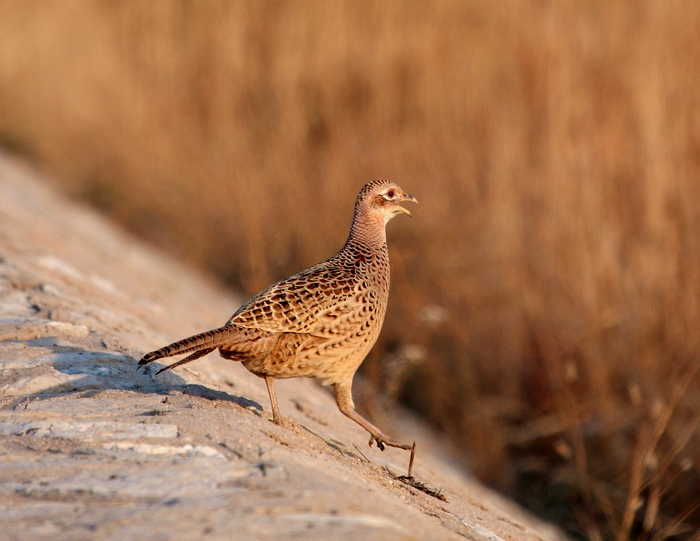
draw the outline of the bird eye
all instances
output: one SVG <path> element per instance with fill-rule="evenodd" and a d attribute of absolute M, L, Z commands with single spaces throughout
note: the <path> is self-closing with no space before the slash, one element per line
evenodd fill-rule
<path fill-rule="evenodd" d="M 393 198 L 395 195 L 395 191 L 392 189 L 388 191 L 387 194 L 388 197 Z"/>

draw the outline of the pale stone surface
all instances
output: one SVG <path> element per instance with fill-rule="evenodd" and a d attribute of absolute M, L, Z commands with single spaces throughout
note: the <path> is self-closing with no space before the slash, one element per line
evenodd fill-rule
<path fill-rule="evenodd" d="M 310 380 L 287 380 L 277 384 L 282 412 L 294 422 L 286 429 L 269 422 L 269 405 L 264 384 L 239 366 L 211 355 L 186 367 L 156 377 L 153 370 L 136 372 L 136 360 L 145 352 L 174 340 L 224 323 L 242 300 L 152 249 L 119 232 L 94 213 L 67 202 L 38 181 L 32 170 L 0 153 L 0 513 L 3 539 L 62 540 L 292 539 L 407 540 L 439 539 L 512 540 L 563 539 L 561 535 L 467 477 L 445 459 L 438 440 L 413 419 L 390 425 L 395 436 L 403 440 L 417 439 L 419 448 L 414 474 L 419 481 L 442 490 L 446 503 L 398 481 L 386 471 L 404 474 L 408 453 L 390 448 L 384 453 L 367 447 L 368 434 L 339 413 L 330 394 Z"/>
<path fill-rule="evenodd" d="M 24 422 L 0 422 L 0 435 L 26 436 L 60 438 L 68 439 L 79 438 L 89 441 L 99 438 L 120 439 L 135 438 L 176 438 L 178 434 L 176 425 L 158 424 L 128 423 L 114 421 L 100 422 L 32 421 Z M 120 449 L 122 444 L 116 444 Z"/>

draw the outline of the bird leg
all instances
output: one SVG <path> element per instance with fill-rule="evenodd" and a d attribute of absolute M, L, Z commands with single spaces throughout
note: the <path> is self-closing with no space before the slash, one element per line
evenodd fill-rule
<path fill-rule="evenodd" d="M 279 408 L 274 385 L 274 378 L 270 376 L 264 376 L 271 404 L 273 416 L 273 422 L 280 426 L 284 426 L 284 420 L 282 416 Z"/>
<path fill-rule="evenodd" d="M 339 384 L 333 384 L 337 404 L 341 412 L 361 426 L 370 433 L 369 447 L 370 447 L 376 442 L 378 448 L 383 451 L 388 446 L 407 450 L 411 450 L 411 454 L 408 471 L 408 477 L 412 476 L 412 468 L 415 455 L 415 442 L 411 445 L 407 444 L 403 444 L 394 440 L 385 434 L 377 427 L 371 423 L 355 411 L 354 403 L 349 385 Z"/>

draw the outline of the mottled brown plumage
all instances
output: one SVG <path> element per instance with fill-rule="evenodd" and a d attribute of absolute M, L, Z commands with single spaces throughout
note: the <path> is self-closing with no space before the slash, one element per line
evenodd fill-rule
<path fill-rule="evenodd" d="M 384 180 L 376 180 L 364 185 L 357 198 L 350 234 L 343 248 L 333 257 L 273 285 L 253 297 L 238 310 L 223 327 L 184 339 L 145 355 L 139 362 L 139 367 L 171 355 L 190 353 L 188 357 L 160 370 L 161 372 L 192 361 L 216 349 L 222 357 L 240 362 L 251 372 L 265 379 L 270 397 L 274 423 L 283 424 L 274 389 L 274 378 L 314 377 L 333 387 L 339 410 L 371 433 L 370 446 L 374 441 L 383 450 L 385 445 L 407 449 L 412 447 L 395 441 L 355 412 L 351 391 L 354 374 L 377 339 L 386 313 L 390 280 L 389 258 L 385 232 L 385 224 L 399 213 L 411 214 L 399 204 L 403 201 L 417 201 L 395 183 Z"/>

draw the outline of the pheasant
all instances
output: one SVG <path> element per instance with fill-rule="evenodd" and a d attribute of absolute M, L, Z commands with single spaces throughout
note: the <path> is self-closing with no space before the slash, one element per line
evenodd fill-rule
<path fill-rule="evenodd" d="M 265 380 L 270 399 L 274 424 L 283 425 L 274 385 L 276 378 L 312 377 L 333 388 L 339 410 L 370 433 L 369 445 L 376 443 L 382 451 L 388 446 L 412 451 L 409 469 L 410 478 L 415 446 L 398 443 L 356 412 L 352 396 L 352 382 L 355 373 L 378 338 L 386 312 L 390 282 L 390 269 L 385 227 L 389 220 L 400 214 L 412 214 L 399 203 L 417 200 L 395 183 L 385 180 L 375 180 L 363 186 L 356 199 L 353 219 L 348 238 L 341 250 L 331 258 L 272 285 L 249 300 L 222 327 L 186 338 L 147 354 L 138 363 L 140 367 L 162 358 L 189 353 L 187 357 L 158 371 L 162 372 L 193 361 L 217 349 L 222 357 L 242 363 L 244 367 Z"/>

